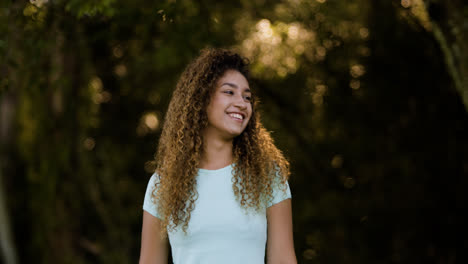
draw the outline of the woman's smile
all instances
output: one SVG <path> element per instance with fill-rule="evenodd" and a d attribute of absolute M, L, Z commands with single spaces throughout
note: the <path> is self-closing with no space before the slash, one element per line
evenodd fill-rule
<path fill-rule="evenodd" d="M 243 116 L 239 114 L 235 113 L 229 113 L 231 114 L 227 114 L 229 115 L 231 119 L 235 120 L 237 122 L 242 123 L 243 121 Z"/>

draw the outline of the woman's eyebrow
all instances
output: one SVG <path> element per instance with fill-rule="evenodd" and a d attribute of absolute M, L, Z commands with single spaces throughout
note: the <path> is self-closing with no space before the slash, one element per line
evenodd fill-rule
<path fill-rule="evenodd" d="M 227 85 L 232 87 L 238 89 L 238 86 L 236 84 L 225 82 L 227 83 L 223 83 L 221 86 Z M 250 92 L 252 91 L 248 88 L 246 88 L 245 90 L 246 92 Z"/>

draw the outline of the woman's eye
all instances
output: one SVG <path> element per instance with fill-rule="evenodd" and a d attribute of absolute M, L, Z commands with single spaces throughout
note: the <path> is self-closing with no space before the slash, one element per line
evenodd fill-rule
<path fill-rule="evenodd" d="M 226 90 L 228 91 L 224 91 L 224 93 L 232 95 L 234 94 L 234 92 L 230 90 Z M 245 99 L 249 101 L 251 101 L 251 96 L 244 96 Z"/>

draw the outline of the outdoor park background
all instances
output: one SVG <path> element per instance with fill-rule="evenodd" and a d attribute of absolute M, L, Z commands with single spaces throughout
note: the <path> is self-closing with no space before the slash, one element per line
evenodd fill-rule
<path fill-rule="evenodd" d="M 251 59 L 254 79 L 251 86 L 262 100 L 263 122 L 293 167 L 290 182 L 292 192 L 295 247 L 298 263 L 467 263 L 468 242 L 466 217 L 468 165 L 468 4 L 462 0 L 244 0 L 240 1 L 190 0 L 133 1 L 115 0 L 2 1 L 0 16 L 0 228 L 1 263 L 136 263 L 139 255 L 143 195 L 151 172 L 148 165 L 156 149 L 161 125 L 175 83 L 186 65 L 205 46 L 235 48 Z"/>

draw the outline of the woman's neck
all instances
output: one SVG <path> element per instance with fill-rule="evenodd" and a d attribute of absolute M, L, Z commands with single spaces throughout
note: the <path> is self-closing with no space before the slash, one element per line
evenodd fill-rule
<path fill-rule="evenodd" d="M 211 138 L 204 139 L 204 151 L 201 159 L 199 164 L 199 168 L 211 170 L 219 169 L 227 166 L 233 162 L 233 140 L 227 141 L 223 140 L 219 138 L 215 138 L 211 137 Z"/>

